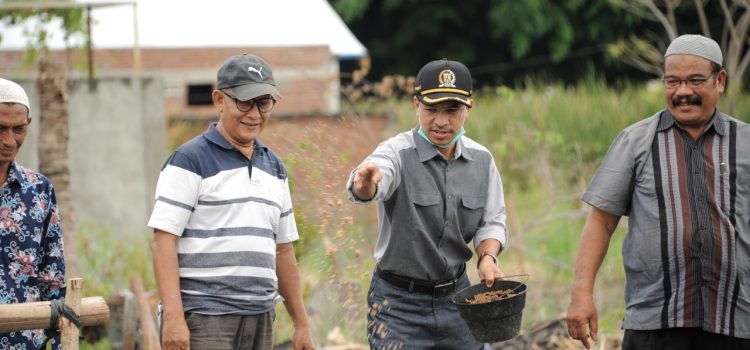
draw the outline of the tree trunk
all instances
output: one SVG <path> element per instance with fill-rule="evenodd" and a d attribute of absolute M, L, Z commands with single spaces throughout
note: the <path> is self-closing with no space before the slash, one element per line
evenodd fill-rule
<path fill-rule="evenodd" d="M 68 95 L 67 81 L 63 67 L 47 59 L 40 59 L 38 66 L 39 70 L 38 85 L 40 96 L 39 128 L 40 132 L 38 144 L 39 160 L 39 171 L 51 180 L 55 188 L 63 233 L 66 268 L 66 279 L 79 276 L 77 253 L 76 225 L 74 219 L 74 208 L 71 187 L 68 150 L 69 130 Z"/>

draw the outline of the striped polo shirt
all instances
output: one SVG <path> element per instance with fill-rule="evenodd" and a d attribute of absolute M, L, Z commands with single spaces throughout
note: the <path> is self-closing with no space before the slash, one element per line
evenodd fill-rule
<path fill-rule="evenodd" d="M 249 315 L 263 313 L 272 309 L 279 298 L 275 264 L 276 245 L 293 241 L 298 237 L 287 179 L 287 172 L 280 158 L 256 139 L 252 159 L 248 158 L 230 144 L 218 131 L 214 122 L 203 134 L 180 146 L 168 159 L 160 174 L 156 189 L 156 201 L 148 226 L 179 236 L 177 247 L 181 294 L 185 311 L 211 315 L 226 314 Z"/>
<path fill-rule="evenodd" d="M 701 137 L 695 140 L 677 124 L 668 109 L 623 130 L 613 143 L 583 199 L 593 206 L 613 214 L 629 216 L 628 227 L 622 250 L 626 276 L 624 329 L 643 330 L 682 327 L 699 327 L 709 332 L 750 339 L 750 233 L 748 225 L 750 218 L 750 126 L 717 110 L 709 126 Z"/>

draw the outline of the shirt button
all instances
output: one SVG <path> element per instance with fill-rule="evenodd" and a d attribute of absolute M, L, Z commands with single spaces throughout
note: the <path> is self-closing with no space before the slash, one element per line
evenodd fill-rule
<path fill-rule="evenodd" d="M 448 195 L 449 200 L 450 199 L 453 199 L 454 196 L 452 195 Z"/>

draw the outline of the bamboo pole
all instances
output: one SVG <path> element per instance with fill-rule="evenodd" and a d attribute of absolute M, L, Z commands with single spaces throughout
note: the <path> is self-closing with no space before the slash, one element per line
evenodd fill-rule
<path fill-rule="evenodd" d="M 50 301 L 44 302 L 36 302 L 17 304 L 0 304 L 0 333 L 31 329 L 48 329 L 50 324 L 51 310 Z M 88 326 L 101 325 L 106 323 L 109 317 L 109 309 L 105 300 L 101 297 L 89 297 L 81 299 L 79 313 L 82 326 Z"/>
<path fill-rule="evenodd" d="M 139 322 L 138 313 L 135 296 L 129 289 L 121 293 L 124 300 L 122 308 L 123 309 L 122 326 L 122 350 L 134 350 L 136 349 L 138 322 Z"/>
<path fill-rule="evenodd" d="M 80 331 L 78 327 L 68 319 L 63 317 L 64 318 L 59 318 L 61 338 L 61 345 L 63 349 L 70 350 L 77 350 L 79 347 L 79 337 Z M 68 281 L 65 300 L 65 305 L 69 306 L 76 314 L 80 314 L 81 308 L 81 297 L 84 281 L 82 278 L 73 278 Z"/>
<path fill-rule="evenodd" d="M 141 345 L 144 350 L 156 350 L 161 349 L 154 321 L 148 301 L 145 295 L 144 289 L 140 280 L 138 277 L 131 277 L 131 286 L 136 297 L 141 328 L 142 341 Z"/>

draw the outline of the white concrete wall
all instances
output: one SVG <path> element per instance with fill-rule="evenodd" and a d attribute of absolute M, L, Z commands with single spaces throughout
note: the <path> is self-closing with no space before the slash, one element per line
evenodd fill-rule
<path fill-rule="evenodd" d="M 112 232 L 124 235 L 143 232 L 153 204 L 155 186 L 159 171 L 168 154 L 166 115 L 164 104 L 164 85 L 161 80 L 149 78 L 134 80 L 130 77 L 99 79 L 91 89 L 85 80 L 73 81 L 69 92 L 70 131 L 69 150 L 72 189 L 77 223 L 94 223 L 106 227 Z M 35 81 L 18 81 L 30 95 L 32 122 L 28 136 L 17 157 L 18 162 L 33 169 L 38 169 L 39 96 Z"/>

